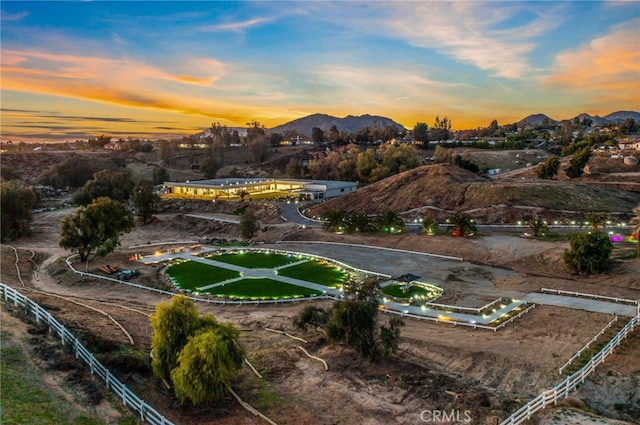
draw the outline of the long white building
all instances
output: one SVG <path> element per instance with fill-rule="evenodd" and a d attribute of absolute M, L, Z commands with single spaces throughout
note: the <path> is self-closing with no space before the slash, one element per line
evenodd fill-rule
<path fill-rule="evenodd" d="M 180 182 L 164 182 L 165 193 L 170 196 L 188 198 L 193 198 L 217 200 L 258 199 L 286 196 L 295 197 L 301 200 L 318 200 L 331 198 L 354 192 L 357 187 L 358 182 L 318 180 L 281 179 L 265 178 L 225 178 Z"/>

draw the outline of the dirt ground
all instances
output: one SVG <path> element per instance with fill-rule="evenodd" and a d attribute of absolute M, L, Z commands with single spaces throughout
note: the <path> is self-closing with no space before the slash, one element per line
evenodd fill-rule
<path fill-rule="evenodd" d="M 202 311 L 212 312 L 219 320 L 230 321 L 241 329 L 241 342 L 250 360 L 265 378 L 260 380 L 246 368 L 234 384 L 237 394 L 279 424 L 420 424 L 423 411 L 444 410 L 469 411 L 473 424 L 494 424 L 558 381 L 557 369 L 612 319 L 608 315 L 541 305 L 498 332 L 407 320 L 399 353 L 394 359 L 373 364 L 360 360 L 345 348 L 325 345 L 320 336 L 311 332 L 303 334 L 293 329 L 291 319 L 304 305 L 240 306 L 199 305 Z M 14 264 L 16 255 L 10 246 L 2 246 L 1 281 L 18 289 L 51 312 L 95 352 L 133 390 L 172 421 L 183 424 L 260 424 L 265 422 L 247 413 L 230 395 L 214 406 L 202 408 L 183 407 L 153 379 L 150 370 L 130 358 L 124 361 L 113 354 L 125 346 L 141 353 L 149 353 L 151 332 L 147 317 L 158 303 L 169 297 L 95 279 L 82 278 L 70 272 L 64 261 L 71 253 L 58 247 L 60 219 L 74 210 L 68 209 L 36 214 L 33 235 L 16 242 L 20 278 Z M 465 263 L 429 260 L 408 262 L 413 267 L 429 267 L 422 276 L 431 276 L 445 288 L 445 300 L 475 307 L 496 298 L 495 294 L 525 293 L 547 287 L 640 299 L 639 260 L 617 261 L 614 269 L 603 275 L 587 278 L 574 277 L 563 270 L 561 256 L 567 241 L 538 241 L 500 234 L 479 236 L 469 240 L 409 235 L 391 236 L 332 235 L 317 229 L 299 229 L 291 224 L 278 224 L 273 212 L 266 209 L 262 217 L 270 228 L 256 239 L 265 246 L 283 239 L 304 251 L 303 240 L 328 240 L 464 257 Z M 637 330 L 605 364 L 574 394 L 577 406 L 541 416 L 539 423 L 569 423 L 557 418 L 578 418 L 585 411 L 636 424 L 640 413 L 640 342 Z M 105 264 L 126 268 L 139 268 L 142 274 L 135 282 L 157 287 L 166 287 L 158 265 L 146 266 L 128 261 L 130 254 L 197 242 L 204 237 L 212 239 L 237 239 L 237 226 L 191 219 L 179 211 L 166 211 L 153 222 L 124 236 L 119 251 L 89 264 L 90 272 Z M 301 351 L 299 345 L 329 363 L 328 371 Z M 308 340 L 305 344 L 264 328 L 283 330 Z M 113 317 L 132 337 L 134 345 L 120 328 L 95 308 Z M 21 328 L 3 312 L 3 327 Z M 118 423 L 110 409 L 101 415 L 107 423 Z M 374 253 L 369 265 L 382 270 L 392 266 L 378 263 Z M 366 250 L 352 254 L 354 259 L 368 256 Z"/>

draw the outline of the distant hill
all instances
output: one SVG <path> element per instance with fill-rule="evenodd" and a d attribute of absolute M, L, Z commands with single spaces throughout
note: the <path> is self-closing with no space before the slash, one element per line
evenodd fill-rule
<path fill-rule="evenodd" d="M 611 122 L 624 122 L 626 119 L 631 118 L 636 121 L 640 120 L 640 113 L 632 111 L 618 111 L 607 115 L 603 118 Z"/>
<path fill-rule="evenodd" d="M 574 121 L 576 117 L 581 121 L 585 118 L 590 119 L 594 125 L 602 125 L 620 123 L 624 122 L 626 119 L 631 118 L 634 120 L 640 120 L 640 113 L 633 111 L 618 111 L 609 114 L 603 117 L 596 115 L 592 115 L 585 113 L 580 114 L 575 117 L 558 121 L 553 119 L 542 113 L 530 115 L 524 118 L 516 123 L 519 128 L 534 127 L 540 126 L 545 119 L 549 120 L 549 122 L 553 124 L 565 121 Z"/>
<path fill-rule="evenodd" d="M 351 115 L 341 118 L 324 114 L 314 114 L 281 125 L 270 129 L 271 133 L 282 133 L 288 130 L 292 130 L 299 134 L 304 135 L 311 136 L 312 130 L 315 126 L 327 133 L 331 127 L 335 125 L 339 131 L 343 131 L 351 133 L 355 133 L 366 127 L 373 128 L 377 127 L 382 128 L 389 126 L 394 126 L 400 130 L 405 130 L 403 126 L 386 117 L 369 115 L 355 116 Z"/>
<path fill-rule="evenodd" d="M 535 127 L 542 125 L 546 118 L 550 124 L 554 124 L 558 122 L 550 118 L 544 114 L 540 114 L 536 114 L 530 115 L 524 118 L 516 123 L 518 128 Z"/>

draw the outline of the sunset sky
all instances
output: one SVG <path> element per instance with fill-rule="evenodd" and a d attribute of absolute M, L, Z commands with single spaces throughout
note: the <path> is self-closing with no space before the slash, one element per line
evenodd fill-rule
<path fill-rule="evenodd" d="M 432 125 L 437 115 L 450 117 L 454 129 L 485 127 L 495 118 L 500 124 L 513 123 L 532 113 L 544 113 L 556 120 L 567 119 L 584 112 L 599 116 L 620 110 L 640 111 L 640 2 L 550 1 L 459 2 L 271 1 L 249 2 L 100 1 L 90 2 L 21 2 L 1 1 L 1 114 L 2 140 L 75 140 L 106 134 L 116 138 L 132 136 L 154 138 L 158 136 L 193 134 L 216 122 L 230 126 L 242 126 L 255 119 L 269 128 L 316 112 L 339 116 L 369 114 L 387 116 L 410 129 L 419 121 Z"/>

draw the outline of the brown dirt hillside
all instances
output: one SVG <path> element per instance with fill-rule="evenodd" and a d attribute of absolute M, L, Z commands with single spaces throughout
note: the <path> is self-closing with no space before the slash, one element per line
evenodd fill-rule
<path fill-rule="evenodd" d="M 385 179 L 359 189 L 355 192 L 323 203 L 310 209 L 310 215 L 321 216 L 328 210 L 344 210 L 348 212 L 365 211 L 372 214 L 388 208 L 401 212 L 429 206 L 451 211 L 467 211 L 475 209 L 489 208 L 497 205 L 534 207 L 544 210 L 564 210 L 607 213 L 630 213 L 640 202 L 640 194 L 578 182 L 530 180 L 522 181 L 500 181 L 484 178 L 455 166 L 447 164 L 437 164 L 420 167 Z"/>

